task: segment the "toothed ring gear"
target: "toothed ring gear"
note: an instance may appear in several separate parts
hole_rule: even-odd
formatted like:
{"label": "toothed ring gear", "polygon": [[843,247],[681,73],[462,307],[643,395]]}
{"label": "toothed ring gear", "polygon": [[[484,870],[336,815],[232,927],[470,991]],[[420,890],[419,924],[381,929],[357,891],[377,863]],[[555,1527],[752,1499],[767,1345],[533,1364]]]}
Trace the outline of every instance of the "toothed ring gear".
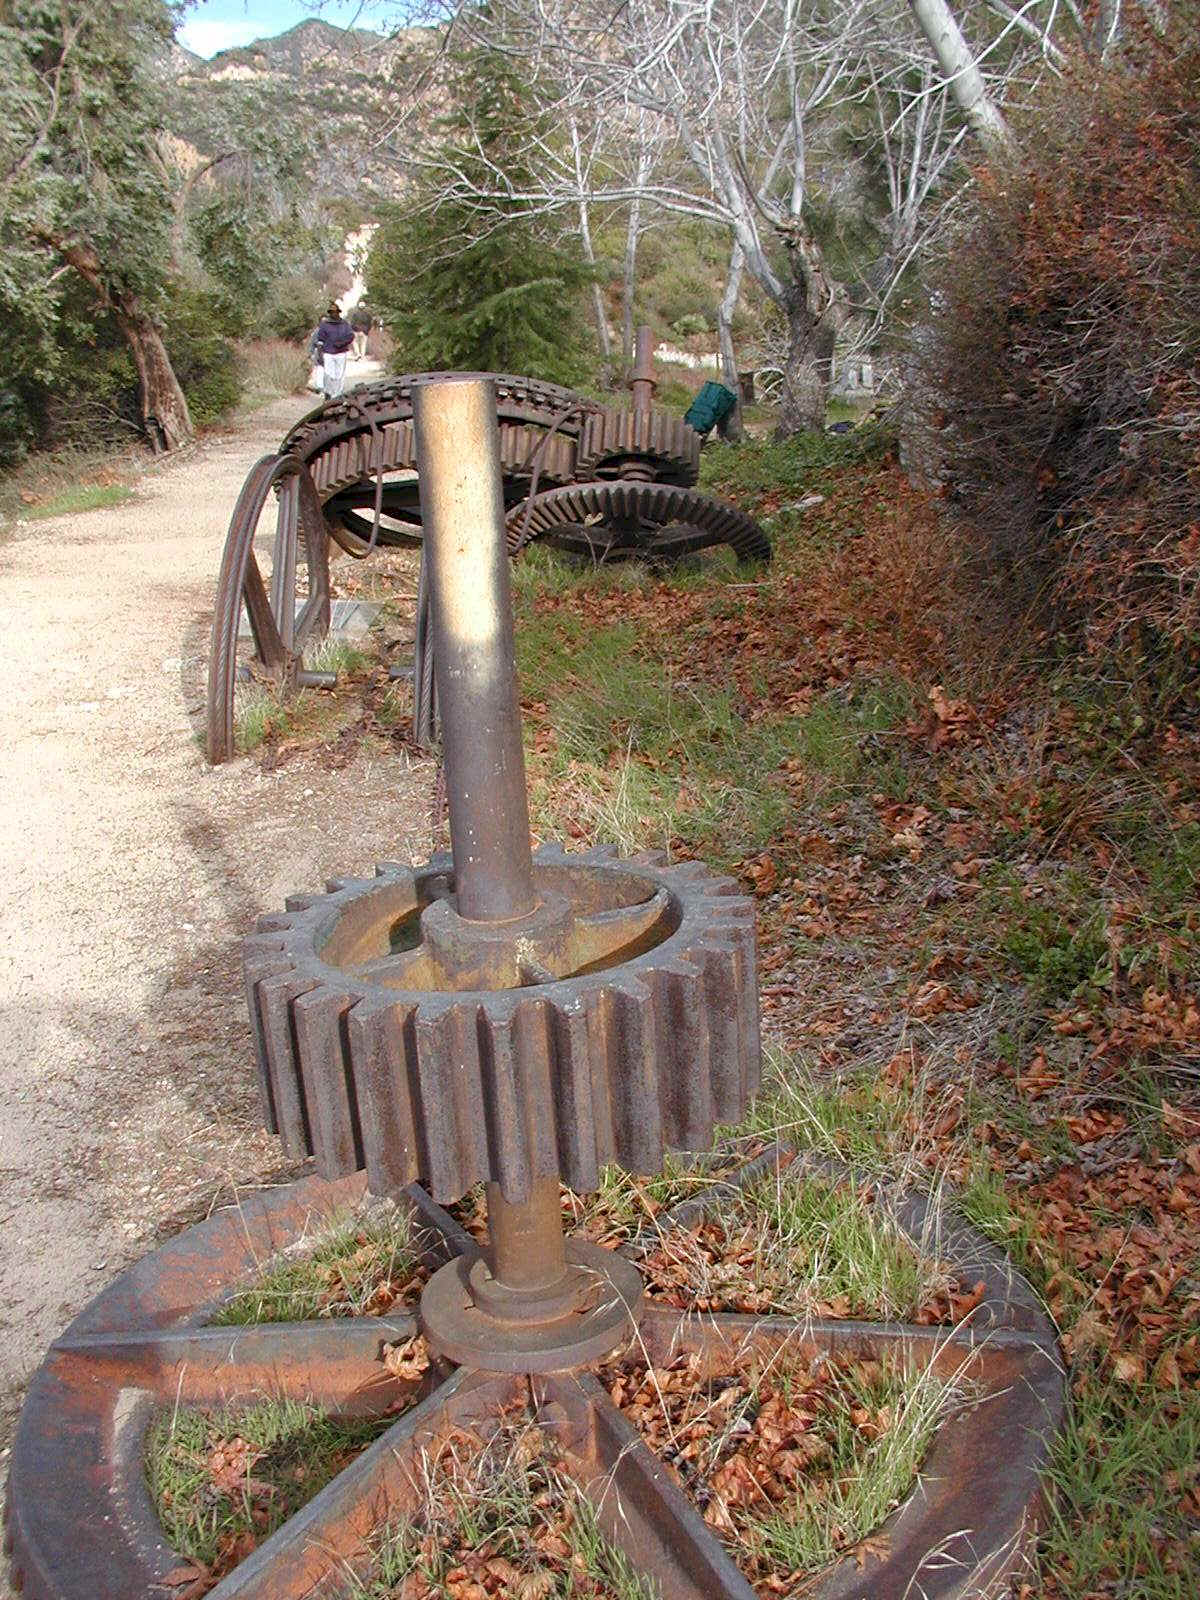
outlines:
{"label": "toothed ring gear", "polygon": [[483,1179],[498,1183],[506,1200],[522,1204],[537,1179],[558,1174],[574,1190],[593,1190],[607,1162],[641,1174],[659,1171],[666,1150],[707,1150],[716,1124],[739,1119],[757,1086],[760,1057],[752,902],[698,863],[669,866],[655,853],[617,861],[606,848],[575,856],[545,845],[533,855],[539,904],[532,916],[507,924],[471,924],[456,913],[451,858],[438,856],[421,869],[381,865],[374,880],[341,880],[320,897],[290,900],[287,913],[263,919],[245,946],[246,977],[267,1120],[292,1151],[312,1153],[321,1176],[334,1178],[365,1168],[370,1189],[382,1194],[419,1179],[439,1201],[454,1200]]}

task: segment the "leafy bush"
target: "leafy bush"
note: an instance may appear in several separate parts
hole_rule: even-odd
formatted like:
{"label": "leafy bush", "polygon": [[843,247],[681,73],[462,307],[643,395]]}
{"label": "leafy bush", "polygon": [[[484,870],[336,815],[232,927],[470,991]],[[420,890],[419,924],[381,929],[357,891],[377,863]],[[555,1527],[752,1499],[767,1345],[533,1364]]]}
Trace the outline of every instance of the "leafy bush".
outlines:
{"label": "leafy bush", "polygon": [[926,400],[941,407],[947,477],[980,553],[1011,601],[1040,604],[1073,645],[1108,659],[1122,653],[1146,679],[1156,677],[1161,708],[1175,700],[1200,660],[1200,165],[1200,51],[1193,3],[1178,11],[1167,37],[1136,39],[1109,70],[1081,62],[1058,83],[1017,137],[1012,155],[979,173],[968,211],[934,284],[932,324],[921,350]]}
{"label": "leafy bush", "polygon": [[710,331],[710,322],[708,317],[701,313],[688,313],[675,320],[671,326],[671,331],[680,338],[685,338],[704,335]]}
{"label": "leafy bush", "polygon": [[211,424],[232,410],[241,398],[242,386],[235,349],[227,337],[219,303],[211,294],[184,284],[177,284],[171,292],[165,342],[174,370],[187,399],[193,422],[199,425]]}
{"label": "leafy bush", "polygon": [[262,316],[263,329],[269,336],[305,345],[319,321],[327,298],[323,295],[321,286],[306,274],[293,274],[280,279],[274,285]]}

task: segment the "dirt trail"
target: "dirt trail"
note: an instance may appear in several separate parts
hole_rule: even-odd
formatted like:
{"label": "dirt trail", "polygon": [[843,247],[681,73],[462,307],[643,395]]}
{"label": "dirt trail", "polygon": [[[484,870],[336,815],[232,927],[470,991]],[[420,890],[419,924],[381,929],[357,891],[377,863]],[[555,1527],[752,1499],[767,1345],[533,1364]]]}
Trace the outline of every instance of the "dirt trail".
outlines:
{"label": "dirt trail", "polygon": [[210,771],[198,744],[213,587],[230,510],[247,469],[310,403],[281,401],[190,457],[148,473],[127,506],[20,528],[0,549],[0,740],[0,1059],[0,1419],[6,1436],[24,1383],[51,1338],[124,1265],[150,1248],[161,1231],[204,1211],[222,1189],[284,1172],[278,1144],[258,1129],[237,944],[259,910],[278,908],[289,890],[318,886],[333,872],[367,869],[378,856],[416,859],[427,851],[429,770],[366,757],[336,774],[299,759],[270,774],[247,759]]}

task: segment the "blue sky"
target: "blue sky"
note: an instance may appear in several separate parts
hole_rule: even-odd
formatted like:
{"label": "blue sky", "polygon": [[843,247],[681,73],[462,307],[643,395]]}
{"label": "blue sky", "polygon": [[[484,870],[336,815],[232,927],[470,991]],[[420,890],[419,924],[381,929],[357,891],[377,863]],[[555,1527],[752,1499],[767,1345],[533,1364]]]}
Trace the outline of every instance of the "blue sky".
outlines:
{"label": "blue sky", "polygon": [[189,6],[176,32],[180,42],[195,53],[208,58],[219,51],[283,32],[309,17],[317,15],[333,24],[343,26],[356,25],[381,31],[395,18],[399,7],[394,0],[327,0],[307,4],[302,0],[199,0]]}

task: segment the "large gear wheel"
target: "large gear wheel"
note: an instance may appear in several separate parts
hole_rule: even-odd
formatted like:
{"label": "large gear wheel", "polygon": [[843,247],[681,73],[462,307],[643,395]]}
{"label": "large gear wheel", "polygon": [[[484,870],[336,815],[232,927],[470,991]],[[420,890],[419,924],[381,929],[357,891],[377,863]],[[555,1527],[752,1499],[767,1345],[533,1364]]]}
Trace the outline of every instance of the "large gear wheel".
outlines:
{"label": "large gear wheel", "polygon": [[604,847],[576,857],[544,845],[533,858],[541,911],[512,948],[481,956],[476,923],[459,945],[450,858],[437,858],[420,870],[381,865],[375,879],[340,881],[324,896],[290,900],[288,912],[264,919],[247,943],[245,969],[266,1118],[292,1152],[315,1154],[318,1172],[329,1179],[365,1168],[372,1191],[386,1192],[420,1178],[437,1199],[455,1199],[477,1182],[491,1178],[514,1204],[539,1180],[558,1171],[574,1190],[594,1189],[607,1162],[636,1172],[658,1171],[666,1149],[708,1149],[715,1123],[737,1119],[757,1086],[760,1052],[756,1003],[753,904],[698,863],[668,866],[654,853],[619,861]]}
{"label": "large gear wheel", "polygon": [[[318,486],[332,537],[354,555],[369,549],[374,519],[376,461],[385,474],[400,473],[404,476],[384,478],[376,543],[382,546],[420,546],[422,539],[416,455],[411,420],[387,423],[380,431],[382,441],[372,454],[371,436],[360,434],[342,442],[318,463],[320,475]],[[519,502],[528,492],[535,469],[540,483],[550,487],[569,483],[574,475],[575,440],[556,433],[552,434],[526,423],[503,423],[498,430],[506,499],[509,504]]]}
{"label": "large gear wheel", "polygon": [[[336,400],[325,402],[294,424],[280,446],[281,453],[294,454],[309,465],[323,500],[336,491],[337,486],[370,474],[372,467],[372,442],[378,432],[385,435],[384,459],[395,457],[393,465],[412,464],[411,441],[412,387],[445,374],[413,373],[358,386]],[[553,427],[574,446],[585,414],[596,406],[570,389],[526,377],[487,374],[495,382],[500,425],[530,426],[536,433]],[[400,424],[394,443],[389,434]],[[362,469],[355,477],[351,471],[361,463]]]}
{"label": "large gear wheel", "polygon": [[658,409],[621,409],[607,407],[584,418],[576,458],[575,477],[580,480],[601,479],[641,479],[687,487],[697,483],[702,437],[684,421]]}
{"label": "large gear wheel", "polygon": [[635,558],[662,562],[727,543],[742,562],[771,559],[771,545],[761,526],[747,514],[701,491],[650,483],[620,481],[572,485],[539,494],[515,507],[506,518],[510,553],[515,555],[534,539],[543,539],[564,551],[599,562]]}

